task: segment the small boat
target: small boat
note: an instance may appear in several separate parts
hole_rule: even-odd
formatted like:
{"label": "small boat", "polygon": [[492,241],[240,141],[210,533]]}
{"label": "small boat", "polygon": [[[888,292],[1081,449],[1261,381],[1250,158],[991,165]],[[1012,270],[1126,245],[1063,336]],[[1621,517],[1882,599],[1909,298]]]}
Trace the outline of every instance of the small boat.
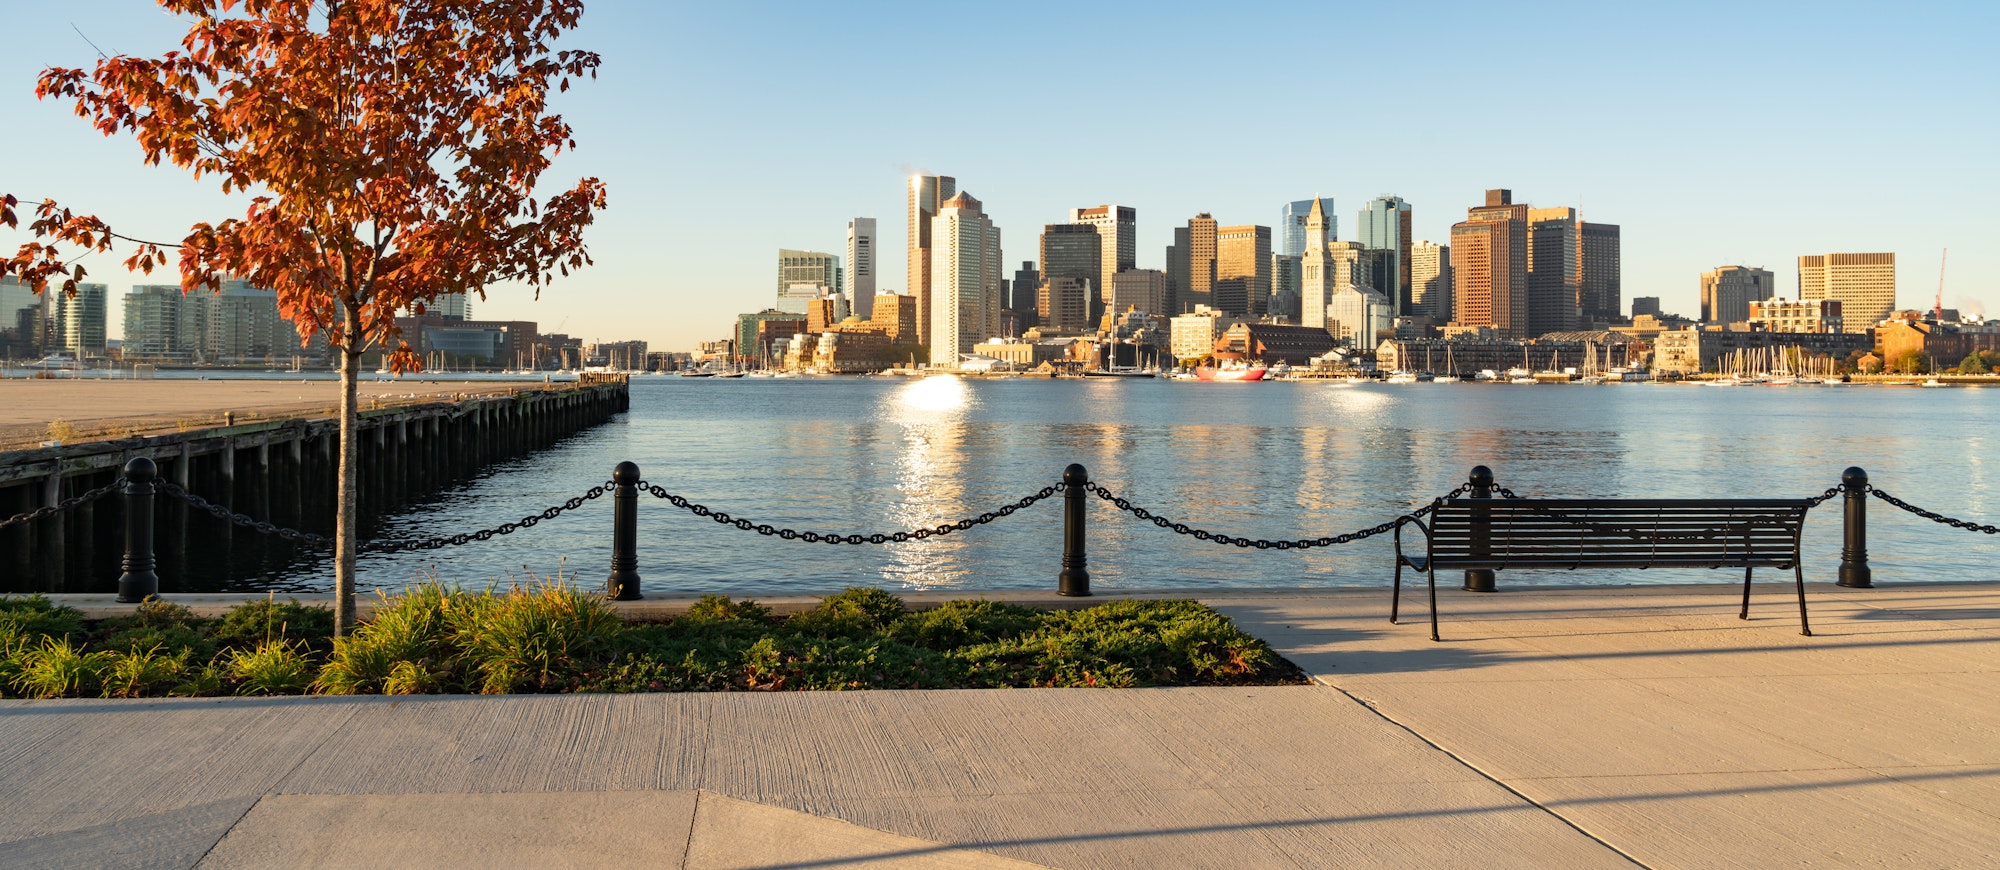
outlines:
{"label": "small boat", "polygon": [[1204,381],[1237,381],[1252,382],[1262,380],[1269,370],[1261,364],[1252,365],[1239,360],[1233,360],[1218,366],[1199,366],[1195,371],[1196,379]]}
{"label": "small boat", "polygon": [[1148,379],[1156,377],[1153,372],[1142,370],[1114,369],[1112,370],[1087,370],[1082,373],[1085,378],[1144,378]]}
{"label": "small boat", "polygon": [[1386,379],[1386,383],[1398,384],[1418,383],[1419,377],[1416,373],[1402,370],[1398,370],[1390,373]]}

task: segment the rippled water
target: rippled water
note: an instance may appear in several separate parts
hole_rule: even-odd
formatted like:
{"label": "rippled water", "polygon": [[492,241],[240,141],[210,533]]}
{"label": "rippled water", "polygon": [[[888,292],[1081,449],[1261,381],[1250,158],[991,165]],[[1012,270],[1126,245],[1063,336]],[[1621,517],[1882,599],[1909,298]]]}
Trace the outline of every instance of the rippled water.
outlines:
{"label": "rippled water", "polygon": [[[638,462],[647,480],[716,510],[774,525],[836,533],[891,531],[954,521],[1013,501],[1055,482],[1068,462],[1084,463],[1095,480],[1157,513],[1220,533],[1309,539],[1376,524],[1459,484],[1473,464],[1491,465],[1501,483],[1524,495],[1631,497],[1804,497],[1832,487],[1849,464],[1863,466],[1881,488],[1935,510],[1988,522],[2000,520],[1991,455],[2000,391],[1979,389],[1444,385],[1212,384],[1182,382],[852,378],[728,380],[638,377],[629,414],[532,457],[513,462],[386,523],[386,536],[424,536],[489,526],[538,511],[605,480],[620,459]],[[849,546],[789,542],[723,527],[642,495],[639,566],[649,595],[717,591],[768,595],[863,584],[902,588],[1053,588],[1060,565],[1060,497],[988,525],[919,543]],[[1091,500],[1090,573],[1099,588],[1302,587],[1386,585],[1393,559],[1387,536],[1310,553],[1244,550],[1197,541],[1132,519]],[[609,568],[610,498],[511,536],[436,552],[362,558],[363,586],[396,587],[428,575],[468,586],[562,572],[598,584]],[[1990,579],[2000,548],[1992,538],[1923,522],[1871,501],[1870,547],[1878,582]],[[1642,572],[1502,572],[1501,583],[1719,582],[1730,578],[1697,569]],[[1808,580],[1831,581],[1838,563],[1838,501],[1813,512],[1806,534]],[[325,590],[332,581],[323,565],[301,565],[243,586]]]}

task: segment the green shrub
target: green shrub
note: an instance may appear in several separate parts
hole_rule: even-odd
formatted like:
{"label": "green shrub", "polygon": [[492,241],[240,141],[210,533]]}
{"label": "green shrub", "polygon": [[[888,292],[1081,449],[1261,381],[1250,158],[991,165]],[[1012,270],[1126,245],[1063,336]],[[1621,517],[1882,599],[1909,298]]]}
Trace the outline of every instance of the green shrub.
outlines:
{"label": "green shrub", "polygon": [[177,697],[208,697],[222,694],[227,687],[229,668],[219,660],[212,660],[199,666],[189,665],[183,671],[181,680],[168,691],[169,695]]}
{"label": "green shrub", "polygon": [[[372,620],[355,628],[348,637],[337,639],[314,687],[328,694],[410,694],[443,690],[449,683],[446,677],[458,653],[453,642],[455,620],[469,619],[471,612],[485,607],[490,595],[450,591],[436,583],[415,586],[376,609]],[[399,665],[408,665],[398,677]]]}
{"label": "green shrub", "polygon": [[904,615],[904,606],[899,598],[882,590],[860,587],[853,587],[826,598],[813,610],[794,616],[788,623],[788,627],[797,632],[824,637],[841,637],[860,638],[886,629]]}
{"label": "green shrub", "polygon": [[157,646],[143,651],[111,652],[109,666],[103,671],[102,694],[106,697],[143,697],[164,694],[180,681],[187,668],[192,652],[186,648],[170,653]]}
{"label": "green shrub", "polygon": [[213,628],[213,639],[218,646],[242,649],[254,648],[269,640],[284,640],[301,641],[314,648],[325,649],[330,645],[333,628],[333,614],[330,609],[302,604],[294,600],[283,602],[264,600],[243,605],[231,609]]}
{"label": "green shrub", "polygon": [[949,601],[931,609],[902,615],[889,629],[889,635],[905,642],[935,650],[946,650],[964,646],[987,643],[1028,633],[1039,624],[1039,613],[1027,608],[990,601]]}
{"label": "green shrub", "polygon": [[748,620],[768,623],[772,615],[769,609],[749,600],[737,602],[725,595],[709,594],[700,598],[682,618],[691,622],[708,622],[738,620]]}
{"label": "green shrub", "polygon": [[67,637],[81,634],[83,629],[80,611],[70,607],[53,605],[45,596],[34,594],[25,596],[0,595],[0,645],[18,641],[32,642],[47,637]]}
{"label": "green shrub", "polygon": [[565,586],[545,585],[532,590],[517,590],[505,596],[487,598],[488,604],[454,615],[454,641],[469,670],[478,674],[478,690],[485,693],[574,690],[582,685],[589,672],[606,664],[623,622],[598,596]]}
{"label": "green shrub", "polygon": [[106,672],[115,658],[114,654],[105,652],[86,652],[83,647],[73,644],[68,637],[45,636],[36,644],[18,647],[13,657],[16,662],[13,678],[14,687],[24,696],[34,698],[83,697],[96,695]]}
{"label": "green shrub", "polygon": [[301,641],[273,639],[258,644],[250,649],[234,649],[229,654],[228,675],[236,684],[236,693],[240,695],[263,695],[301,694],[312,684],[316,670],[307,656],[305,644]]}

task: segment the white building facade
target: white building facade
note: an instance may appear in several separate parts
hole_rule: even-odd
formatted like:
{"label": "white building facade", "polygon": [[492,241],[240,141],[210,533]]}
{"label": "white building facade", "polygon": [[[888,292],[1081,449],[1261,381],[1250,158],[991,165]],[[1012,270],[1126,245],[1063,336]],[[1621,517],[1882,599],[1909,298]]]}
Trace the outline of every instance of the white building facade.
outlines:
{"label": "white building facade", "polygon": [[956,369],[961,355],[972,352],[974,345],[1000,334],[1000,287],[1002,260],[1000,233],[975,199],[961,190],[943,203],[931,223],[930,366]]}
{"label": "white building facade", "polygon": [[877,293],[876,280],[877,247],[876,242],[876,218],[857,217],[848,221],[846,246],[847,268],[846,294],[851,301],[853,315],[866,319],[872,318],[873,298]]}

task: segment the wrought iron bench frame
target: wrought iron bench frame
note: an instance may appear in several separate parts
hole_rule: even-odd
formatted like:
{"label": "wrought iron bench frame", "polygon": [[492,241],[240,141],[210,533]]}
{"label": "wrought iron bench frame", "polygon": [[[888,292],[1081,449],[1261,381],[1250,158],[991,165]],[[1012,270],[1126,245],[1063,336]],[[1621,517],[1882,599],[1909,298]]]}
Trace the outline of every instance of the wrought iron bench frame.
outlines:
{"label": "wrought iron bench frame", "polygon": [[[1398,623],[1402,570],[1406,566],[1427,575],[1432,641],[1438,641],[1435,577],[1437,570],[1533,568],[1547,569],[1687,567],[1744,568],[1744,588],[1739,618],[1747,620],[1752,572],[1757,567],[1794,570],[1802,635],[1810,636],[1800,559],[1803,522],[1812,502],[1798,499],[1666,500],[1587,499],[1453,498],[1433,501],[1430,525],[1414,514],[1398,518],[1393,531],[1396,558],[1390,623]],[[1403,526],[1415,526],[1426,538],[1423,555],[1403,551]],[[1655,512],[1651,528],[1632,520],[1647,511]],[[1575,543],[1574,552],[1556,550],[1554,546]]]}

